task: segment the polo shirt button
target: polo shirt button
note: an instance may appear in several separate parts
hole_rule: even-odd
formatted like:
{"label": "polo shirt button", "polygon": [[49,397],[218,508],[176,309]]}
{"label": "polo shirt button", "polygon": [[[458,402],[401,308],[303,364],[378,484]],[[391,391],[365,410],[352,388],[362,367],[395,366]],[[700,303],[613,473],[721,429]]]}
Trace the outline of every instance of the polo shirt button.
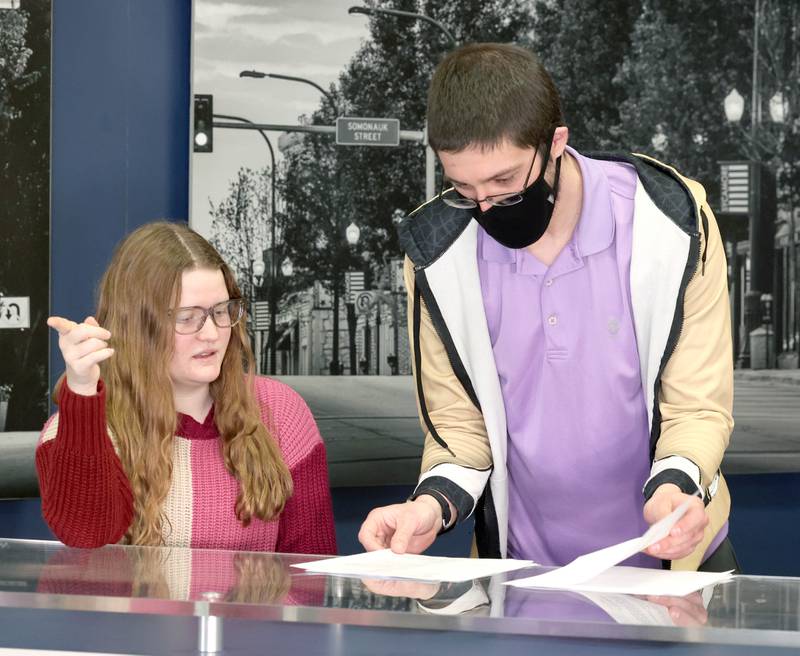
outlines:
{"label": "polo shirt button", "polygon": [[554,281],[552,280],[554,279],[547,279],[545,282],[545,286],[547,287],[551,287]]}
{"label": "polo shirt button", "polygon": [[547,321],[550,326],[554,326],[558,324],[558,320],[557,315],[553,314],[548,317]]}

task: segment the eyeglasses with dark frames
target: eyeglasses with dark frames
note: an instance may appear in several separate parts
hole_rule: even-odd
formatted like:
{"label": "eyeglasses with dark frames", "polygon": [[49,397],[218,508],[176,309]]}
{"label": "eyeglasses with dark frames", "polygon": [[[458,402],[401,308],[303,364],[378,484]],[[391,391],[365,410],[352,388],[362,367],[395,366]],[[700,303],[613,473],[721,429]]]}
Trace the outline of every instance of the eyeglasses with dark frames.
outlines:
{"label": "eyeglasses with dark frames", "polygon": [[483,199],[474,199],[464,196],[453,188],[445,190],[443,186],[438,197],[449,206],[460,209],[472,209],[478,207],[480,202],[487,202],[492,205],[498,207],[505,207],[514,205],[520,203],[523,199],[522,195],[528,187],[528,183],[532,172],[538,150],[538,148],[535,153],[522,188],[519,192],[500,194],[495,194],[487,196]]}
{"label": "eyeglasses with dark frames", "polygon": [[185,335],[197,333],[204,327],[207,318],[211,317],[214,324],[219,328],[229,328],[237,325],[244,315],[244,300],[240,298],[235,298],[216,304],[209,308],[197,306],[181,307],[170,310],[170,315],[173,319],[176,333]]}

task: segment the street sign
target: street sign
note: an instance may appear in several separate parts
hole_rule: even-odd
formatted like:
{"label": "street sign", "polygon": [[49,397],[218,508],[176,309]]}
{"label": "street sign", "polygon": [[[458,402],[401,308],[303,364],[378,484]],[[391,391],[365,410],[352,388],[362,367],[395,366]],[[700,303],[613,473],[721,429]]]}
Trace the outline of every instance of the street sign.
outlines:
{"label": "street sign", "polygon": [[336,123],[336,145],[385,146],[398,146],[400,139],[400,128],[399,119],[386,118],[338,117]]}
{"label": "street sign", "polygon": [[374,304],[375,300],[373,291],[363,291],[356,294],[354,303],[356,312],[359,315],[363,315],[368,313]]}
{"label": "street sign", "polygon": [[721,196],[721,212],[735,214],[748,214],[750,210],[750,191],[751,183],[750,162],[720,162]]}
{"label": "street sign", "polygon": [[30,311],[29,309],[30,301],[29,297],[0,297],[0,329],[30,328]]}
{"label": "street sign", "polygon": [[253,329],[256,330],[269,330],[270,326],[270,320],[269,301],[258,301],[251,304],[252,311]]}

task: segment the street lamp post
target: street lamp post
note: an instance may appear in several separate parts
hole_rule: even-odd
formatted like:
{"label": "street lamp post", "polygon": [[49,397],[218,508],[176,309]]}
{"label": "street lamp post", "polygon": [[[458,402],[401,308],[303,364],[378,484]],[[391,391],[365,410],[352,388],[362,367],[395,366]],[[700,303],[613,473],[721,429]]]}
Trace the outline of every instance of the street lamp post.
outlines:
{"label": "street lamp post", "polygon": [[[762,123],[762,102],[759,61],[759,40],[761,25],[763,0],[754,0],[754,15],[750,124],[749,137],[752,155],[748,168],[749,195],[748,232],[750,268],[749,285],[745,291],[741,326],[742,332],[736,366],[751,367],[750,334],[761,323],[762,295],[768,296],[772,289],[774,237],[776,187],[772,174],[761,160],[762,156],[759,144],[759,130]],[[724,99],[723,106],[726,118],[731,125],[739,124],[744,114],[745,98],[734,88]],[[788,105],[781,91],[773,95],[769,102],[770,117],[774,123],[782,123],[788,114]]]}
{"label": "street lamp post", "polygon": [[[771,292],[772,286],[773,255],[774,246],[775,200],[776,190],[774,177],[767,167],[759,160],[752,160],[746,164],[749,193],[747,212],[747,224],[749,249],[749,280],[743,277],[742,284],[748,283],[744,289],[739,345],[737,356],[737,367],[751,367],[750,333],[760,325],[762,294]],[[726,115],[731,123],[735,123],[737,118],[741,118],[738,99],[730,93],[725,103]]]}
{"label": "street lamp post", "polygon": [[[258,298],[258,290],[262,287],[264,273],[266,268],[262,258],[255,261],[251,261],[251,276],[252,292],[250,296],[250,305],[253,309]],[[256,313],[253,311],[250,316],[253,335],[253,348],[256,366],[256,373],[261,374],[264,370],[262,358],[261,330],[257,328],[256,324],[257,320]]]}
{"label": "street lamp post", "polygon": [[[297,355],[298,351],[297,338],[298,335],[295,329],[291,341],[292,350],[291,359],[292,364],[286,367],[282,367],[281,375],[295,374],[297,369]],[[287,280],[292,276],[294,271],[292,262],[289,257],[285,257],[281,263],[279,270],[282,280]],[[277,353],[277,336],[276,338],[276,355]]]}
{"label": "street lamp post", "polygon": [[[276,272],[274,262],[270,262],[270,283],[268,300],[270,312],[270,324],[268,340],[269,360],[269,374],[275,375],[275,361],[276,349],[275,338],[276,324],[275,317],[277,305]],[[274,150],[270,140],[263,130],[258,129],[267,146],[270,157],[271,171],[271,178],[270,185],[271,189],[270,230],[272,250],[275,254],[276,228],[276,166]],[[243,123],[254,124],[248,119],[238,116],[223,114],[214,114],[213,118],[238,121]],[[257,359],[261,362],[260,352]],[[263,275],[263,269],[259,275]]]}
{"label": "street lamp post", "polygon": [[322,93],[331,103],[335,111],[337,110],[335,103],[330,93],[316,83],[310,80],[304,78],[280,74],[269,73],[253,70],[240,71],[239,77],[247,77],[259,79],[268,78],[299,82],[312,86]]}
{"label": "street lamp post", "polygon": [[[356,330],[356,326],[357,322],[354,304],[351,291],[350,298],[347,299],[346,304],[347,318],[349,341],[349,355],[350,375],[357,375]],[[352,221],[348,226],[345,232],[346,241],[351,248],[358,244],[360,237],[360,228]]]}
{"label": "street lamp post", "polygon": [[[393,9],[358,6],[348,8],[348,14],[360,14],[373,16],[378,15],[384,15],[393,16],[426,22],[438,28],[445,36],[451,49],[456,47],[457,42],[451,31],[442,23],[424,14]],[[428,141],[427,124],[423,130],[424,136],[423,143],[425,147],[426,167],[426,179],[425,192],[426,200],[432,198],[435,192],[435,154]]]}
{"label": "street lamp post", "polygon": [[453,34],[440,22],[424,14],[393,9],[358,6],[353,6],[348,9],[348,14],[353,14],[376,15],[381,14],[413,19],[428,22],[441,30],[447,38],[451,48],[456,47],[456,40]]}
{"label": "street lamp post", "polygon": [[[336,179],[335,183],[333,208],[334,216],[334,224],[336,228],[336,240],[333,264],[333,334],[332,357],[328,371],[333,375],[341,375],[341,369],[339,363],[339,315],[341,290],[340,249],[340,229],[338,213],[336,211],[338,204],[336,197],[339,187],[340,171],[337,165],[335,175]],[[260,79],[266,78],[277,79],[301,83],[312,86],[325,96],[334,111],[335,116],[339,116],[339,109],[331,93],[313,81],[301,77],[272,73],[267,73],[255,70],[246,70],[240,72],[239,76]]]}

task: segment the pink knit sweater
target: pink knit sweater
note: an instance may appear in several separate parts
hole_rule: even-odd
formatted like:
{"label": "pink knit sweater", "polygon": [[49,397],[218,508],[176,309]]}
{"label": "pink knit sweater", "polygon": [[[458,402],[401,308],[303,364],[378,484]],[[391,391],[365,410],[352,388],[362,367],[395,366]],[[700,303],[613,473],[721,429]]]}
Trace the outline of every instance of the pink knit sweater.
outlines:
{"label": "pink knit sweater", "polygon": [[[278,381],[257,377],[255,390],[264,423],[272,429],[293,479],[294,492],[278,519],[266,522],[254,518],[246,529],[235,518],[234,509],[239,485],[224,465],[213,407],[202,425],[187,415],[178,416],[178,430],[173,442],[173,470],[170,490],[163,506],[164,520],[162,529],[166,545],[207,548],[294,553],[336,554],[336,543],[324,445],[309,408],[297,393]],[[46,422],[35,456],[45,519],[56,536],[69,546],[92,547],[118,542],[129,528],[134,513],[131,488],[108,433],[105,415],[105,389],[101,380],[96,396],[77,396],[64,383],[59,396],[59,412]]]}

